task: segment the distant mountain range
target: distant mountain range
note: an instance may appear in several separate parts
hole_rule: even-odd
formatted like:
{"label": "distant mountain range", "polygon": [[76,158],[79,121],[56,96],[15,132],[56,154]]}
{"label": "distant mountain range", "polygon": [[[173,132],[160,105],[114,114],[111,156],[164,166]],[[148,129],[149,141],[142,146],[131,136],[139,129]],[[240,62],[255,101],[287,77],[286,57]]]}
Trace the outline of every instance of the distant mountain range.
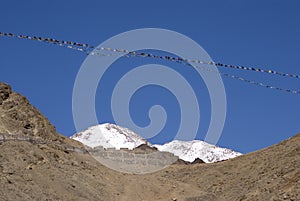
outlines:
{"label": "distant mountain range", "polygon": [[70,138],[80,142],[92,148],[99,146],[106,148],[113,148],[117,149],[126,148],[131,150],[143,144],[147,144],[148,146],[157,148],[160,151],[168,152],[172,153],[176,156],[185,161],[189,162],[193,162],[198,158],[202,160],[206,163],[211,163],[226,160],[241,155],[241,153],[225,148],[218,147],[199,140],[187,141],[181,141],[175,140],[171,142],[161,145],[155,144],[153,145],[143,138],[134,132],[127,128],[115,125],[116,124],[104,123],[106,124],[101,124],[91,127],[84,131],[75,134]]}

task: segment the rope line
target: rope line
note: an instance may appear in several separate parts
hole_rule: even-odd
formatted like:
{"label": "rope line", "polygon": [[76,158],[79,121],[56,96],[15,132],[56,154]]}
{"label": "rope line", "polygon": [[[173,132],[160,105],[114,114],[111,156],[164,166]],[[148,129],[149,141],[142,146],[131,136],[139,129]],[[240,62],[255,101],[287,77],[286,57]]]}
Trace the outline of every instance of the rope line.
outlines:
{"label": "rope line", "polygon": [[[227,77],[241,81],[251,84],[266,88],[271,89],[273,89],[285,92],[296,94],[300,94],[300,91],[288,89],[286,89],[274,86],[269,85],[259,82],[252,81],[238,76],[227,74],[229,73],[223,73],[213,69],[197,65],[194,65],[194,66],[187,62],[184,62],[184,60],[178,60],[167,56],[167,59],[164,58],[164,56],[159,56],[146,53],[140,53],[128,52],[130,53],[124,56],[129,57],[146,57],[157,58],[179,63],[190,67],[195,67],[201,70],[202,70],[223,75],[223,76]],[[98,56],[96,55],[103,56],[108,56],[117,55],[115,54],[105,54],[107,55],[97,52],[90,52],[89,55],[91,55]],[[204,62],[202,62],[203,64],[204,64]],[[205,63],[205,64],[209,64],[207,63]]]}
{"label": "rope line", "polygon": [[[19,35],[11,33],[0,32],[0,37],[12,37],[16,38],[32,40],[40,42],[45,42],[67,48],[86,53],[87,55],[100,56],[116,56],[116,53],[101,53],[96,51],[104,51],[113,52],[126,53],[125,57],[141,57],[145,58],[145,57],[164,60],[178,63],[183,64],[188,66],[192,66],[190,63],[213,65],[219,68],[223,67],[224,68],[236,69],[241,70],[258,72],[270,74],[287,77],[300,78],[300,75],[293,74],[280,72],[273,70],[268,70],[260,68],[225,64],[211,61],[207,62],[196,59],[189,59],[177,57],[167,56],[163,56],[147,53],[142,52],[140,53],[123,49],[117,49],[106,47],[98,47],[88,44],[69,41],[59,40],[51,38],[38,37],[36,36]],[[263,87],[270,89],[273,89],[290,93],[296,94],[300,94],[300,91],[287,89],[282,88],[269,85],[259,82],[252,81],[238,76],[232,75],[225,73],[219,72],[215,70],[203,67],[203,66],[196,65],[195,67],[199,69],[216,73],[219,73],[224,76],[235,79],[255,85]]]}
{"label": "rope line", "polygon": [[300,78],[300,75],[293,74],[280,72],[273,70],[267,70],[259,68],[233,65],[226,64],[214,62],[206,62],[195,59],[183,59],[179,57],[161,56],[151,54],[147,53],[140,53],[132,52],[128,52],[128,54],[135,56],[149,57],[153,58],[157,58],[171,61],[180,62],[184,62],[200,64],[214,65],[218,67],[222,67],[227,68],[251,71],[260,72],[277,75],[282,76],[292,77],[296,78]]}
{"label": "rope line", "polygon": [[108,47],[98,47],[91,45],[88,44],[69,41],[59,40],[51,38],[47,38],[34,36],[18,35],[11,33],[0,32],[0,36],[13,37],[23,39],[33,40],[41,42],[46,42],[59,45],[59,46],[63,46],[68,48],[73,49],[84,52],[88,52],[86,53],[89,54],[93,51],[88,51],[90,50],[109,51],[116,52],[120,52],[138,56],[139,55],[145,57],[157,58],[166,60],[177,61],[188,62],[202,64],[214,65],[218,67],[231,68],[250,71],[260,72],[277,75],[282,76],[292,77],[296,78],[300,78],[300,75],[288,73],[279,72],[274,70],[268,69],[264,69],[256,67],[250,67],[235,65],[225,64],[217,62],[207,62],[196,59],[189,59],[177,57],[166,56],[162,56],[146,53],[141,53],[133,52],[123,49],[116,49]]}

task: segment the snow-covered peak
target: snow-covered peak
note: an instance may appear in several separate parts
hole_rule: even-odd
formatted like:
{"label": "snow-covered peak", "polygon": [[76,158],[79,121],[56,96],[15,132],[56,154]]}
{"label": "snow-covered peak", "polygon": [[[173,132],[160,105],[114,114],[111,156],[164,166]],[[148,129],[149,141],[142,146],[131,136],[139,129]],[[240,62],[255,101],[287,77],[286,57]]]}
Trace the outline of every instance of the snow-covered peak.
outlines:
{"label": "snow-covered peak", "polygon": [[118,126],[114,124],[106,123],[90,127],[87,130],[77,133],[70,137],[71,138],[80,142],[88,146],[93,148],[97,146],[101,146],[105,148],[113,148],[118,149],[122,148],[133,149],[141,145],[142,144],[148,144],[146,140],[138,135],[132,131],[126,128],[119,126]]}
{"label": "snow-covered peak", "polygon": [[152,145],[143,138],[129,129],[109,123],[104,123],[106,124],[101,124],[91,127],[86,130],[73,135],[71,138],[75,140],[79,141],[88,146],[93,148],[99,146],[106,148],[116,148],[114,149],[126,148],[131,150],[143,144],[146,144],[152,147],[156,147],[160,151],[168,152],[172,153],[177,156],[181,159],[185,161],[192,162],[198,158],[202,160],[206,163],[211,163],[229,159],[241,155],[241,153],[236,152],[232,150],[225,148],[218,147],[199,140],[187,141],[183,141],[175,140],[171,142],[167,143],[163,145]]}
{"label": "snow-covered peak", "polygon": [[232,150],[215,146],[199,140],[188,141],[184,141],[174,140],[174,141],[167,143],[163,145],[152,145],[154,146],[160,151],[164,151],[172,153],[177,156],[181,159],[185,161],[192,162],[196,159],[198,158],[202,159],[205,163],[211,163],[229,159],[241,155],[241,153],[236,152]]}

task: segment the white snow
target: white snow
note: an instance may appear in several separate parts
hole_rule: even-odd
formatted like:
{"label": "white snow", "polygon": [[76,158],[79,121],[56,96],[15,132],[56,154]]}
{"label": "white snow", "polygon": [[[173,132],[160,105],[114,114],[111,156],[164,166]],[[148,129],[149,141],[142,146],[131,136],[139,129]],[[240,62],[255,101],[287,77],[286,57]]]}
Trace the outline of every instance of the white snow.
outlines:
{"label": "white snow", "polygon": [[225,148],[218,147],[199,140],[188,141],[184,141],[174,140],[174,141],[167,143],[163,145],[152,145],[155,147],[160,151],[164,151],[172,153],[177,156],[181,159],[185,161],[192,162],[196,159],[198,158],[202,159],[205,163],[211,163],[229,159],[241,155],[241,153],[236,152],[232,150]]}
{"label": "white snow", "polygon": [[101,124],[91,127],[90,127],[86,130],[73,135],[69,138],[79,141],[84,144],[88,146],[93,148],[97,146],[102,146],[105,148],[114,148],[118,149],[122,148],[133,149],[138,146],[142,144],[146,144],[148,142],[147,141],[132,131],[126,128],[121,127],[113,124],[107,123],[103,124]]}
{"label": "white snow", "polygon": [[114,149],[126,148],[131,150],[143,144],[155,147],[160,151],[170,152],[177,156],[181,159],[185,161],[192,162],[198,158],[202,159],[206,163],[211,163],[229,159],[241,155],[241,153],[225,148],[218,147],[199,140],[187,141],[183,141],[175,140],[171,142],[167,143],[163,145],[152,145],[143,138],[129,129],[109,123],[104,123],[106,124],[101,124],[91,127],[86,130],[73,135],[71,138],[80,142],[88,146],[93,148],[99,146],[106,148],[116,148]]}

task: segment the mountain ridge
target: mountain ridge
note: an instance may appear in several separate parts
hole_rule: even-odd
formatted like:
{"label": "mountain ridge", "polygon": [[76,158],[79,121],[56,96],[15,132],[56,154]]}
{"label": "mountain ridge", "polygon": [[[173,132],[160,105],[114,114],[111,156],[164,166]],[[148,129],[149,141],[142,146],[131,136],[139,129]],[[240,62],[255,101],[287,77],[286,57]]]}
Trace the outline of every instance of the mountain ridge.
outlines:
{"label": "mountain ridge", "polygon": [[74,134],[70,138],[78,141],[92,148],[99,146],[106,148],[115,148],[118,150],[121,148],[127,148],[131,150],[143,144],[146,144],[151,147],[155,147],[158,151],[171,153],[183,160],[191,163],[198,158],[206,163],[210,163],[217,162],[230,159],[241,155],[241,153],[236,152],[232,150],[225,148],[218,147],[199,140],[187,141],[182,141],[176,140],[166,143],[162,145],[154,144],[153,145],[130,129],[119,126],[114,124],[108,123],[104,123],[93,126],[81,132]]}
{"label": "mountain ridge", "polygon": [[[88,200],[95,201],[113,201],[117,200],[128,201],[151,201],[155,200],[168,201],[198,201],[202,200],[209,201],[250,201],[263,200],[282,201],[291,200],[295,201],[300,200],[300,133],[292,137],[272,146],[225,161],[207,164],[201,163],[191,165],[179,164],[173,164],[157,172],[143,175],[128,174],[115,171],[104,166],[87,153],[67,151],[53,144],[40,144],[27,141],[18,141],[14,140],[0,141],[0,200],[7,201],[55,200],[74,201],[84,201]],[[33,119],[29,111],[34,108],[20,97],[11,95],[12,91],[6,94],[8,85],[0,82],[0,133],[3,132],[10,136],[29,136],[35,139],[40,139],[65,145],[73,145],[77,147],[85,147],[81,143],[60,135],[56,132],[51,134],[52,128],[47,129],[44,124]],[[37,132],[30,130],[25,132],[26,119],[33,124]],[[36,113],[35,118],[41,118],[42,123],[47,121],[43,115]],[[11,113],[15,113],[19,111],[22,117],[15,118]],[[13,102],[12,107],[8,107],[8,102]]]}

